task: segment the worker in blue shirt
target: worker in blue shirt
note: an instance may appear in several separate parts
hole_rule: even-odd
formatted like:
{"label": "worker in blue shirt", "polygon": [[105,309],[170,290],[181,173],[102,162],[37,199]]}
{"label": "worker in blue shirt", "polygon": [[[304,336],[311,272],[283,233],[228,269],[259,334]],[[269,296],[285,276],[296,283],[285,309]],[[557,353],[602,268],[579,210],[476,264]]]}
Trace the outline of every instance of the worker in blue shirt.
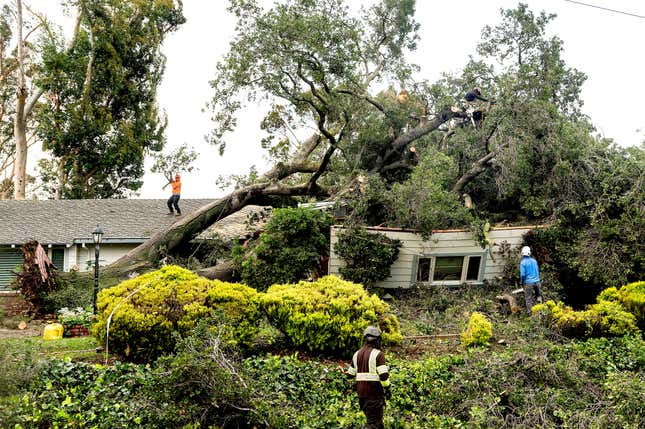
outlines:
{"label": "worker in blue shirt", "polygon": [[521,250],[522,259],[520,263],[520,272],[521,284],[524,290],[526,306],[529,317],[531,314],[531,310],[536,301],[542,302],[543,297],[542,295],[538,264],[536,260],[531,257],[531,248],[525,245]]}

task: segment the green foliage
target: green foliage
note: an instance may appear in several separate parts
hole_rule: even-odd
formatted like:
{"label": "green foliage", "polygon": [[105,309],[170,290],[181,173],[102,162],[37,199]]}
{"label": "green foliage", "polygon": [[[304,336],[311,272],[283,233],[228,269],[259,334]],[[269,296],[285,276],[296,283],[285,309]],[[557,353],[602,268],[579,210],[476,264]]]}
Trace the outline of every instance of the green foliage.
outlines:
{"label": "green foliage", "polygon": [[415,229],[421,232],[424,237],[429,237],[433,229],[461,227],[469,224],[472,217],[470,213],[461,203],[459,196],[450,190],[456,174],[456,167],[454,161],[448,156],[441,152],[428,147],[423,153],[420,161],[407,181],[393,185],[390,193],[389,210],[391,223],[400,227]]}
{"label": "green foliage", "polygon": [[85,309],[81,307],[78,307],[70,309],[66,307],[64,307],[58,310],[57,318],[58,322],[62,324],[66,327],[74,325],[81,325],[87,328],[89,328],[94,320],[94,316],[91,310]]}
{"label": "green foliage", "polygon": [[[570,307],[561,302],[556,303],[551,300],[533,307],[532,312],[540,318],[542,322],[568,337],[613,336],[619,336],[639,332],[634,315],[626,310],[622,305],[616,302],[599,299],[598,303],[591,305],[584,311],[575,311]],[[604,295],[608,296],[611,292]]]}
{"label": "green foliage", "polygon": [[56,289],[46,294],[44,298],[45,305],[49,312],[53,313],[60,309],[65,307],[70,308],[80,307],[84,308],[92,305],[93,293],[93,280],[88,276],[78,275],[80,274],[74,271],[70,273],[65,273],[56,277],[55,281],[56,285]]}
{"label": "green foliage", "polygon": [[285,356],[268,355],[263,357],[254,357],[244,361],[244,367],[249,377],[256,381],[254,384],[257,394],[253,404],[259,418],[265,421],[268,427],[283,428],[297,428],[306,427],[323,429],[333,427],[358,428],[363,415],[357,406],[357,399],[343,372],[336,368],[314,360],[300,360],[297,355]]}
{"label": "green foliage", "polygon": [[390,274],[390,267],[396,261],[402,242],[396,239],[391,239],[383,234],[370,232],[363,228],[352,228],[341,231],[338,235],[338,241],[334,246],[334,250],[346,264],[339,271],[343,278],[352,282],[362,284],[368,288],[378,281],[386,279]]}
{"label": "green foliage", "polygon": [[[213,280],[208,291],[205,304],[207,308],[212,308],[223,313],[222,321],[227,328],[227,332],[221,334],[229,345],[236,345],[242,348],[247,347],[252,341],[258,330],[258,323],[262,316],[260,308],[260,295],[256,290],[240,284],[222,282],[218,280]],[[191,326],[200,316],[199,311],[195,314],[191,314],[194,307],[186,307],[186,311],[191,317]]]}
{"label": "green foliage", "polygon": [[11,400],[12,409],[5,414],[4,421],[14,423],[16,428],[44,427],[72,428],[81,427],[111,428],[118,427],[141,427],[142,419],[139,413],[140,402],[132,402],[132,392],[138,390],[149,377],[149,371],[142,367],[117,362],[114,366],[108,367],[64,360],[52,360],[44,363],[32,381],[30,392],[20,397],[16,397]]}
{"label": "green foliage", "polygon": [[347,355],[360,346],[364,329],[370,325],[379,325],[382,331],[384,344],[400,344],[402,340],[398,321],[395,316],[389,313],[389,306],[374,295],[370,295],[359,285],[345,281],[333,276],[326,276],[314,282],[302,282],[295,284],[275,285],[269,288],[262,298],[262,306],[270,321],[275,327],[282,331],[293,346],[315,352]]}
{"label": "green foliage", "polygon": [[492,336],[492,323],[482,314],[477,312],[473,312],[469,319],[467,328],[461,335],[461,343],[463,347],[482,346],[488,345],[488,342]]}
{"label": "green foliage", "polygon": [[186,334],[201,319],[213,317],[216,312],[222,313],[226,322],[223,327],[227,341],[243,346],[248,344],[255,332],[260,315],[256,301],[257,292],[246,286],[207,280],[177,266],[166,266],[159,270],[125,281],[117,286],[101,291],[98,296],[97,305],[97,322],[93,327],[93,331],[101,343],[106,344],[107,321],[113,311],[109,334],[109,350],[130,360],[148,362],[174,349],[176,340],[172,333]]}
{"label": "green foliage", "polygon": [[598,302],[607,301],[620,303],[624,308],[635,316],[637,324],[641,330],[645,329],[645,281],[641,281],[628,284],[623,286],[619,289],[612,287],[608,288],[601,292],[597,298]]}
{"label": "green foliage", "polygon": [[140,188],[142,183],[144,157],[150,151],[160,151],[164,143],[165,118],[159,114],[156,102],[156,92],[166,63],[160,48],[165,36],[184,22],[181,9],[175,7],[174,2],[151,0],[128,2],[113,0],[102,0],[83,3],[80,24],[73,40],[67,43],[60,37],[48,40],[44,47],[36,82],[49,96],[39,107],[37,132],[45,148],[54,158],[40,162],[42,178],[46,192],[68,198],[99,198],[122,197]]}
{"label": "green foliage", "polygon": [[[0,398],[17,394],[27,387],[38,367],[38,350],[29,343],[3,340],[0,340]],[[0,413],[0,421],[2,421],[2,416]]]}
{"label": "green foliage", "polygon": [[191,334],[177,343],[177,353],[159,358],[151,372],[149,381],[136,395],[144,405],[142,414],[146,415],[146,427],[238,427],[251,417],[248,411],[252,391],[250,380],[243,371],[242,362],[236,354],[235,348],[230,347],[218,328],[211,326],[212,321],[205,321],[198,324]]}
{"label": "green foliage", "polygon": [[244,283],[258,290],[266,290],[270,285],[278,283],[294,283],[305,278],[318,276],[320,272],[320,258],[329,253],[328,244],[328,230],[332,220],[330,215],[322,212],[300,208],[275,209],[271,218],[257,241],[247,246],[237,246],[232,252],[235,267]]}
{"label": "green foliage", "polygon": [[169,182],[174,178],[174,174],[180,172],[191,172],[195,168],[191,165],[197,158],[198,154],[195,150],[185,144],[184,144],[167,154],[160,153],[153,155],[154,162],[151,168],[151,172],[156,173],[161,173]]}

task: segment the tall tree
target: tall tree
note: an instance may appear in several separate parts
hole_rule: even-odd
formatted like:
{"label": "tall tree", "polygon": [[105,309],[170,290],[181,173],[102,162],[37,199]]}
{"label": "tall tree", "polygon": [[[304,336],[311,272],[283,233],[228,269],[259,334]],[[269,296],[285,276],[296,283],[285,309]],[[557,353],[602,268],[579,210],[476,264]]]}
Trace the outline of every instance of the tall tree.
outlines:
{"label": "tall tree", "polygon": [[[235,36],[228,53],[217,67],[218,72],[212,83],[214,95],[211,105],[216,123],[211,142],[225,150],[225,133],[235,128],[237,111],[247,102],[267,100],[274,105],[262,124],[271,135],[262,143],[279,157],[274,168],[254,181],[180,221],[174,229],[160,234],[114,265],[120,270],[148,264],[159,257],[161,251],[170,251],[188,241],[202,229],[246,204],[259,201],[269,195],[313,195],[329,197],[339,189],[350,186],[356,174],[343,175],[330,180],[332,187],[322,185],[332,164],[351,155],[354,160],[362,153],[356,135],[369,131],[363,118],[372,114],[398,126],[384,137],[370,168],[376,174],[405,165],[406,148],[410,143],[436,129],[456,114],[444,106],[430,106],[423,116],[391,100],[385,105],[372,94],[375,87],[388,79],[399,81],[408,79],[412,68],[405,60],[405,54],[416,47],[418,24],[413,20],[415,2],[411,0],[381,0],[368,10],[363,10],[361,18],[353,17],[343,0],[289,0],[264,11],[256,1],[231,0],[229,9],[238,19]],[[313,128],[314,134],[302,134]],[[357,165],[354,174],[362,168]]]}
{"label": "tall tree", "polygon": [[59,198],[100,198],[121,197],[140,188],[144,156],[150,151],[160,151],[164,143],[165,119],[159,114],[156,102],[156,91],[162,76],[165,60],[159,49],[165,36],[185,21],[180,8],[171,1],[151,0],[132,2],[117,0],[85,0],[77,2],[82,14],[79,32],[68,49],[64,49],[60,41],[45,46],[38,84],[49,96],[39,115],[38,133],[46,150],[51,152],[54,160],[41,164],[45,184]]}

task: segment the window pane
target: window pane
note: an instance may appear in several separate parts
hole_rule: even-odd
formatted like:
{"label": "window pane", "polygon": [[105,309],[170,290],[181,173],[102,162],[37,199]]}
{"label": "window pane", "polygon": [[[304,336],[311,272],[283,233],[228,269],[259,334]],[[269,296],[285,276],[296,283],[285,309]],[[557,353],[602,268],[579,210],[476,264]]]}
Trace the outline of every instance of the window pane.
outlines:
{"label": "window pane", "polygon": [[469,256],[468,267],[466,280],[472,280],[476,281],[479,280],[479,275],[481,260],[481,256]]}
{"label": "window pane", "polygon": [[53,264],[59,271],[63,271],[64,263],[64,249],[62,248],[56,248],[52,249],[52,258],[51,260]]}
{"label": "window pane", "polygon": [[419,258],[418,262],[417,273],[417,282],[425,282],[430,281],[431,258]]}
{"label": "window pane", "polygon": [[436,257],[434,275],[433,280],[436,281],[461,280],[461,276],[464,257],[460,256],[454,257]]}

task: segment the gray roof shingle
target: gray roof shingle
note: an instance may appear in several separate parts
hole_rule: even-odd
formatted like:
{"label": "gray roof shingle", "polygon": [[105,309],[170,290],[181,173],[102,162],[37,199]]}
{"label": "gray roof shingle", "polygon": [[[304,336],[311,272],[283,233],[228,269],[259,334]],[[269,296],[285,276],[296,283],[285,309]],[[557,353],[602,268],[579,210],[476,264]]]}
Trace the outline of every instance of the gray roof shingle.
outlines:
{"label": "gray roof shingle", "polygon": [[[89,200],[0,200],[0,244],[22,244],[32,239],[36,239],[43,244],[69,244],[76,240],[91,239],[94,228],[99,224],[104,232],[104,239],[136,242],[151,237],[154,233],[176,221],[177,217],[167,215],[166,199],[98,199]],[[183,217],[214,200],[208,199],[182,199],[179,203]]]}

